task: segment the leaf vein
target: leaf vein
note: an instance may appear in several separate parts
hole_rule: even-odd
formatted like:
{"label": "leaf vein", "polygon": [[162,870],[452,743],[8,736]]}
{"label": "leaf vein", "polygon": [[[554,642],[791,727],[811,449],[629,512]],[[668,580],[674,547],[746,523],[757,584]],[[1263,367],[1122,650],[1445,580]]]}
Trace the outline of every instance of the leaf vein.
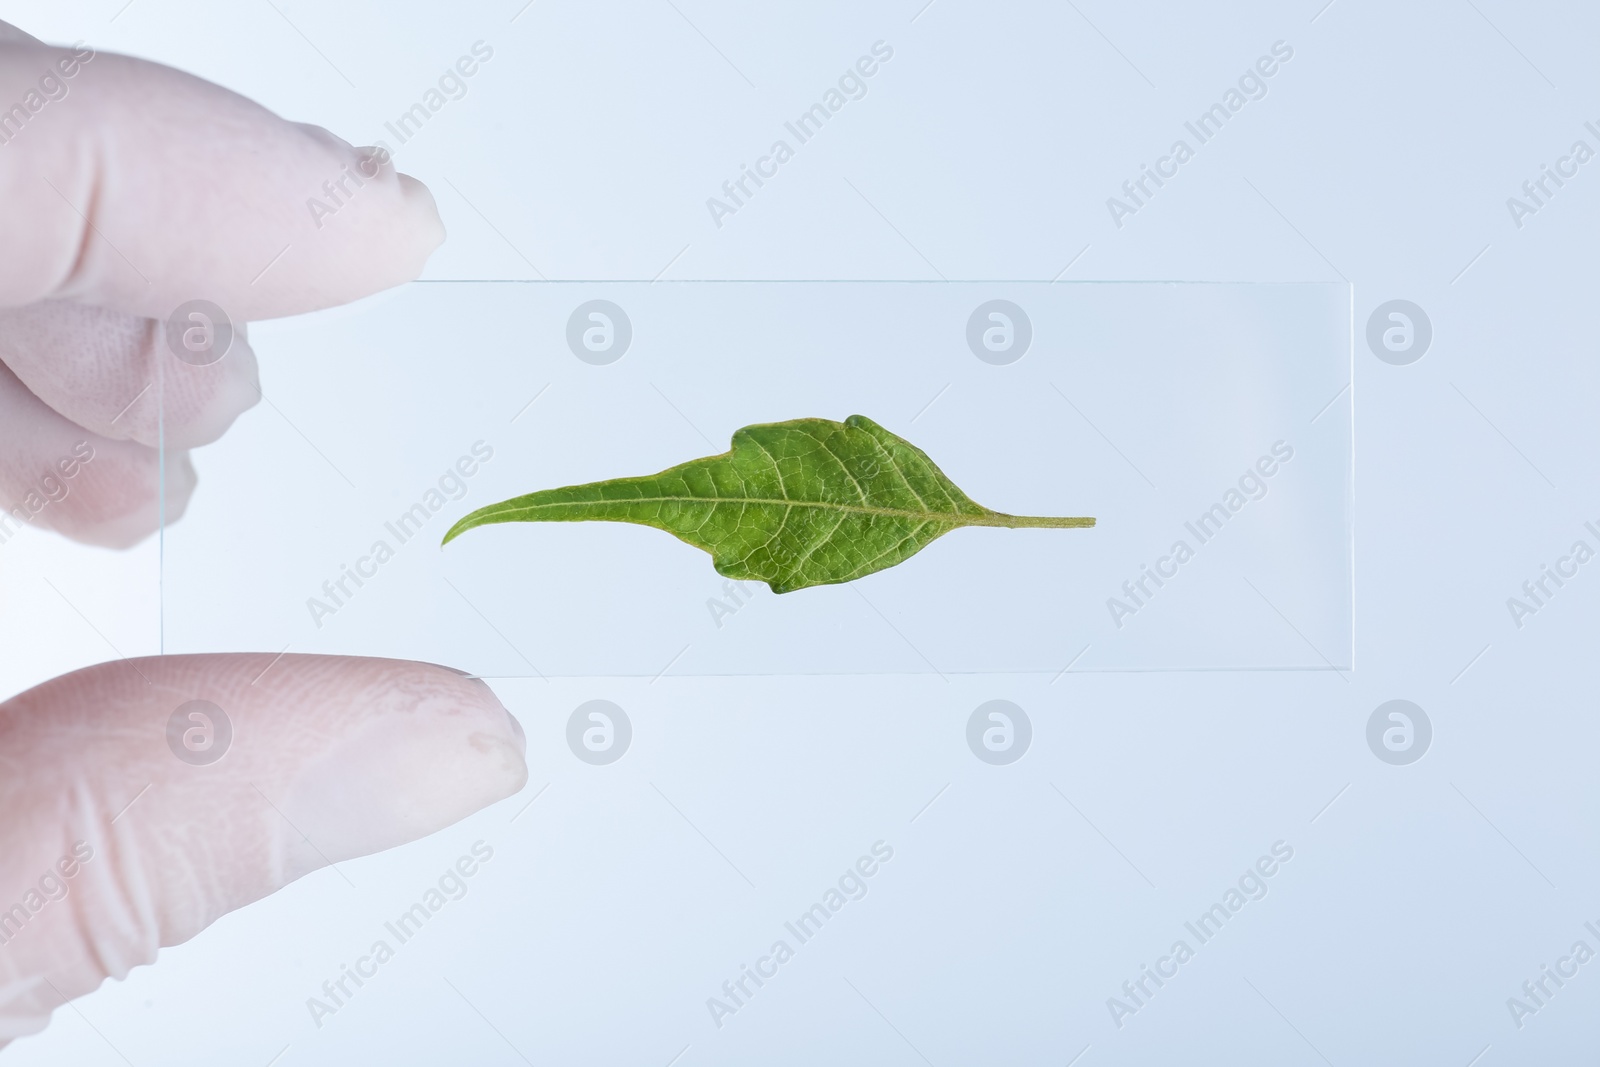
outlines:
{"label": "leaf vein", "polygon": [[[746,497],[722,497],[712,502],[715,507],[734,504],[815,508],[919,521],[929,521],[959,525],[985,525],[981,516],[952,512],[921,511],[825,501],[815,501]],[[505,514],[533,513],[542,509],[579,507],[592,508],[610,505],[625,506],[648,503],[680,502],[707,503],[704,498],[688,496],[663,495],[614,501],[548,501],[506,509]]]}
{"label": "leaf vein", "polygon": [[[913,497],[921,504],[925,511],[931,511],[925,499],[917,491],[893,455],[870,431],[867,436],[878,450],[884,455],[890,467],[894,470]],[[946,498],[953,507],[954,502],[946,493]]]}
{"label": "leaf vein", "polygon": [[841,512],[833,527],[826,531],[798,560],[789,573],[792,578],[800,575],[805,565],[814,554],[818,550],[831,540],[833,536],[844,523],[848,517],[848,513]]}
{"label": "leaf vein", "polygon": [[838,580],[843,581],[849,581],[872,572],[877,562],[896,551],[907,542],[918,536],[924,527],[930,524],[927,520],[919,523],[907,534],[884,551],[849,572],[848,576]]}
{"label": "leaf vein", "polygon": [[868,499],[865,489],[851,471],[845,462],[829,445],[826,440],[808,431],[804,434],[814,441],[838,464],[841,471],[856,489],[861,503],[865,504]]}

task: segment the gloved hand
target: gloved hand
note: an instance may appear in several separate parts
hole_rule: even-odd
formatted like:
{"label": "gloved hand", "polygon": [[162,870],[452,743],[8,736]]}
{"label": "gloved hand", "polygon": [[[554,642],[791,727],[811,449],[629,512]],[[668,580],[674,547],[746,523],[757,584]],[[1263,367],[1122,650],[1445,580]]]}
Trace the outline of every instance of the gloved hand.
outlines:
{"label": "gloved hand", "polygon": [[[0,540],[28,521],[94,545],[129,546],[157,528],[180,515],[196,484],[187,451],[213,440],[260,397],[256,364],[241,324],[336,305],[412,279],[444,235],[429,192],[378,154],[356,149],[321,129],[287,122],[227,90],[155,64],[80,48],[50,48],[0,22],[0,509]],[[527,778],[522,731],[484,684],[443,667],[381,659],[233,654],[122,660],[71,673],[0,704],[0,1043],[44,1028],[52,1010],[193,936],[216,919],[324,865],[391,847],[437,830],[520,789]],[[305,205],[329,183],[344,191],[338,212],[314,218]],[[206,762],[218,730],[232,733],[224,758]]]}

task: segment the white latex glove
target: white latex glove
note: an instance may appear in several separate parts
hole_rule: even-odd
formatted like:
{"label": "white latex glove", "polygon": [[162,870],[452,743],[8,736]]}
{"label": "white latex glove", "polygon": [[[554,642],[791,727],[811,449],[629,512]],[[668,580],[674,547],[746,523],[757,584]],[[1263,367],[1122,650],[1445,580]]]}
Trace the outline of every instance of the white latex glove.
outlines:
{"label": "white latex glove", "polygon": [[[158,370],[165,394],[167,519],[180,515],[196,483],[186,450],[213,440],[259,398],[255,359],[241,331],[220,361],[201,366],[176,358],[163,325],[176,309],[195,298],[215,302],[235,324],[341,304],[413,278],[444,235],[427,188],[319,128],[288,123],[235,94],[177,71],[127,57],[46,46],[0,22],[0,506],[82,542],[125,547],[159,525]],[[388,848],[437,830],[520,789],[526,780],[522,731],[484,684],[443,667],[388,660],[242,654],[168,657],[108,663],[60,677],[0,705],[0,1043],[44,1028],[53,1010],[196,934],[212,922],[321,866]],[[225,758],[201,767],[181,760],[167,742],[168,718],[191,699],[223,708],[234,734]],[[318,227],[305,203],[342,179],[352,196]],[[0,534],[18,521],[0,514]]]}

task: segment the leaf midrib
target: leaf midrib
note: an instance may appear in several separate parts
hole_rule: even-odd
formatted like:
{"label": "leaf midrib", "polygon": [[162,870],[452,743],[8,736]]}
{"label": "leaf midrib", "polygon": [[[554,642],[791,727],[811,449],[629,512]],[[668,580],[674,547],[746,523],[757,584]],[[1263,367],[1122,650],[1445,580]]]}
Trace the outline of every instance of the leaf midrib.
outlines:
{"label": "leaf midrib", "polygon": [[968,514],[873,507],[868,505],[749,497],[703,497],[670,495],[597,500],[555,501],[509,506],[505,511],[532,511],[537,509],[567,507],[591,507],[607,505],[630,505],[644,503],[684,503],[702,505],[736,504],[818,508],[826,510],[885,516],[918,521],[946,522],[957,525],[981,524],[986,517],[1001,515],[986,509],[976,514]]}

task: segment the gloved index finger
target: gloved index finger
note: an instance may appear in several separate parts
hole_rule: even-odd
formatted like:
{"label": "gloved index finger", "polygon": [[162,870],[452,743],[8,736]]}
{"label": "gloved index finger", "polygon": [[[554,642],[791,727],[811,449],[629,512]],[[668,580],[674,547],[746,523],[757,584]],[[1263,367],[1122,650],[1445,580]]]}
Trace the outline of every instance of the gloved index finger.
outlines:
{"label": "gloved index finger", "polygon": [[414,278],[444,234],[431,196],[422,184],[396,172],[385,153],[359,150],[320,128],[288,122],[233,92],[168,67],[83,46],[55,48],[0,33],[0,280],[0,306],[17,306],[48,298],[66,298],[164,320],[192,300],[211,301],[236,322],[294,314],[348,302]]}

